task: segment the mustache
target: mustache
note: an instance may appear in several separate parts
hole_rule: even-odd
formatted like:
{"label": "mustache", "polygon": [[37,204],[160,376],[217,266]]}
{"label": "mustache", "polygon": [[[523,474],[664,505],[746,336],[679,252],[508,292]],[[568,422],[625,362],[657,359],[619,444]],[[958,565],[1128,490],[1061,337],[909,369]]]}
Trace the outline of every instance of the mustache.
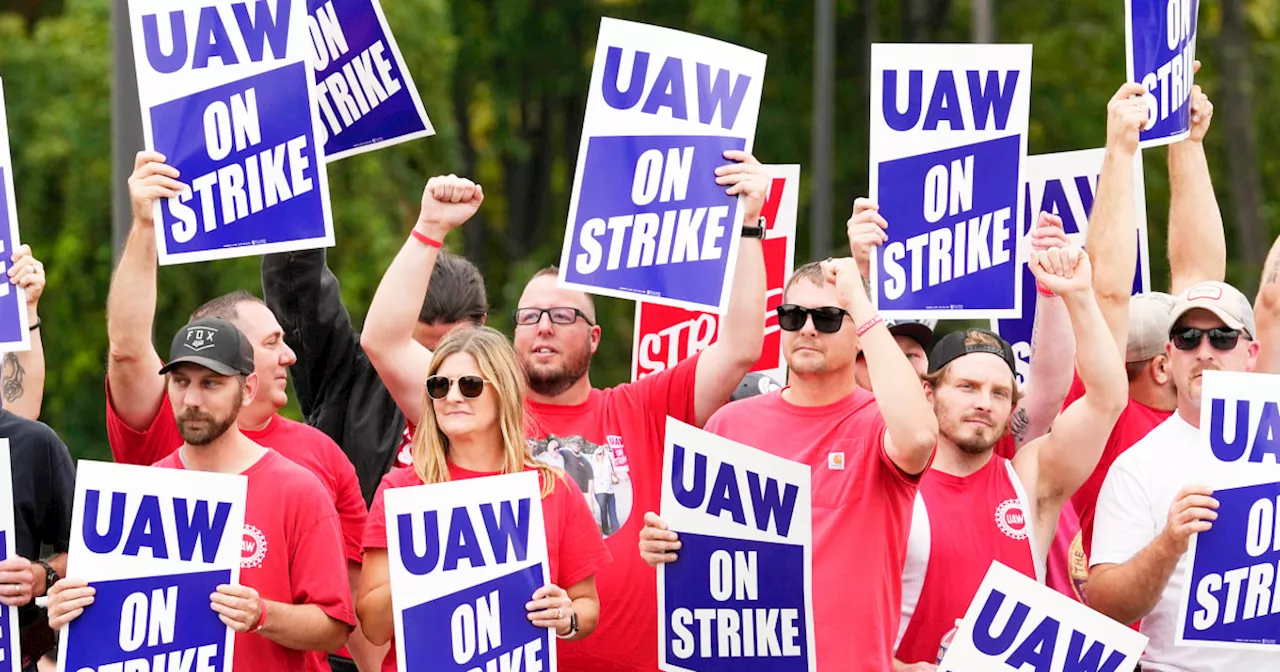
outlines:
{"label": "mustache", "polygon": [[1193,377],[1201,375],[1203,371],[1212,370],[1221,370],[1221,368],[1218,364],[1211,362],[1201,364],[1197,363],[1193,368],[1190,375]]}
{"label": "mustache", "polygon": [[984,423],[990,426],[994,426],[994,422],[990,413],[971,413],[966,415],[961,418],[962,422],[967,422],[972,420],[976,420]]}
{"label": "mustache", "polygon": [[820,351],[825,351],[825,349],[817,339],[815,339],[800,337],[793,344],[793,349],[797,349],[802,347],[809,348]]}
{"label": "mustache", "polygon": [[195,409],[187,409],[177,416],[177,421],[180,422],[198,421],[213,422],[214,419],[212,415]]}

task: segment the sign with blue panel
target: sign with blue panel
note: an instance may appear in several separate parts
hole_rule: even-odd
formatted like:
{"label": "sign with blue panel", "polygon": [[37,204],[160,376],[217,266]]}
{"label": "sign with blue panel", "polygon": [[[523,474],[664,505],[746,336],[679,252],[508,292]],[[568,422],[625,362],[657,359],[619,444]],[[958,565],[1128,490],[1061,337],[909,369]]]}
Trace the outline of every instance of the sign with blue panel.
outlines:
{"label": "sign with blue panel", "polygon": [[392,489],[385,491],[388,550],[398,669],[402,672],[501,670],[556,670],[555,639],[548,628],[539,628],[528,620],[525,606],[538,589],[549,583],[549,568],[538,472],[527,472]]}
{"label": "sign with blue panel", "polygon": [[308,62],[314,55],[304,0],[193,0],[177,6],[167,0],[130,0],[129,5],[146,149],[157,151],[178,171],[185,188],[178,196],[156,202],[155,226],[160,264],[173,264],[333,246],[333,233],[314,73]]}
{"label": "sign with blue panel", "polygon": [[92,603],[61,632],[58,664],[60,670],[150,669],[153,662],[165,669],[219,670],[231,672],[234,634],[211,608],[210,597],[219,585],[239,583],[247,477],[238,475],[126,465],[81,460],[78,464],[67,576],[87,579],[96,592]]}
{"label": "sign with blue panel", "polygon": [[667,418],[661,513],[669,528],[679,534],[681,549],[677,561],[658,566],[660,670],[698,672],[812,671],[816,669],[812,606],[812,543],[810,467],[729,440]]}
{"label": "sign with blue panel", "polygon": [[1189,138],[1191,112],[1190,95],[1193,82],[1199,0],[1125,0],[1126,20],[1126,61],[1128,81],[1142,84],[1146,90],[1145,98],[1148,106],[1148,123],[1140,135],[1140,145],[1144,147],[1161,146]]}
{"label": "sign with blue panel", "polygon": [[712,39],[653,26],[605,18],[601,23],[558,279],[563,286],[597,294],[722,314],[727,306],[736,260],[743,205],[716,182],[715,169],[730,162],[722,156],[727,149],[752,151],[766,59],[763,54]]}
{"label": "sign with blue panel", "polygon": [[3,80],[0,80],[0,352],[30,350],[30,345],[25,290],[9,283],[6,275],[13,252],[20,243],[11,157],[9,143],[3,86]]}
{"label": "sign with blue panel", "polygon": [[1031,45],[925,45],[875,44],[872,51],[870,162],[870,194],[888,223],[888,239],[872,257],[871,274],[872,300],[886,318],[1016,318],[1020,316],[1022,276],[1017,261],[1017,220],[1023,206],[1021,166],[1026,153],[1031,67]]}
{"label": "sign with blue panel", "polygon": [[[15,525],[9,439],[0,437],[0,550],[3,554],[0,560],[16,557],[15,538],[16,529]],[[21,672],[20,634],[17,607],[0,605],[0,670],[7,672]]]}

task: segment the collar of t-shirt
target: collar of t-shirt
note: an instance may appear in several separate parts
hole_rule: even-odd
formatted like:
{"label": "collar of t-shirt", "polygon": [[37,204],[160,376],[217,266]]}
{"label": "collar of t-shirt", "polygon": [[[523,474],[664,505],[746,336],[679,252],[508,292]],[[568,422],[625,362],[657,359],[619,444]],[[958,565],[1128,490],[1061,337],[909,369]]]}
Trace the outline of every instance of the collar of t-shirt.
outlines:
{"label": "collar of t-shirt", "polygon": [[821,406],[803,406],[794,404],[786,400],[784,392],[792,386],[788,386],[771,394],[776,395],[777,402],[789,412],[797,415],[817,417],[825,416],[844,411],[852,411],[875,401],[874,396],[868,391],[861,388],[855,388],[852,393],[830,404]]}
{"label": "collar of t-shirt", "polygon": [[580,404],[573,405],[551,404],[535,401],[531,399],[526,399],[526,409],[535,411],[539,415],[571,416],[580,414],[587,407],[598,402],[604,393],[600,389],[592,388],[586,400]]}
{"label": "collar of t-shirt", "polygon": [[[268,464],[270,459],[274,459],[275,450],[268,448],[261,457],[250,466],[238,475],[248,476],[264,465]],[[173,454],[176,458],[179,467],[184,470],[190,470],[185,460],[181,445]]]}

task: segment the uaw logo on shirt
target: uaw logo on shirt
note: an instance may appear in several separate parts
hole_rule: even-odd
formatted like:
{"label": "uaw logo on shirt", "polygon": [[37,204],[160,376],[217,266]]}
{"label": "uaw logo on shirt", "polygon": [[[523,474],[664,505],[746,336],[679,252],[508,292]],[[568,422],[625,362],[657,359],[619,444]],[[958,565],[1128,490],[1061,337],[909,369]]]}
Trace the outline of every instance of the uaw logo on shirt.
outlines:
{"label": "uaw logo on shirt", "polygon": [[1026,517],[1021,502],[1015,498],[1003,500],[996,508],[994,517],[997,525],[1001,532],[1012,539],[1021,541],[1028,538]]}
{"label": "uaw logo on shirt", "polygon": [[241,569],[250,569],[260,567],[264,561],[268,546],[266,537],[259,529],[252,525],[246,523],[243,528],[242,539],[242,552]]}
{"label": "uaw logo on shirt", "polygon": [[189,328],[185,336],[185,345],[189,348],[195,351],[200,351],[214,346],[214,336],[217,332],[217,329],[208,327],[193,327]]}

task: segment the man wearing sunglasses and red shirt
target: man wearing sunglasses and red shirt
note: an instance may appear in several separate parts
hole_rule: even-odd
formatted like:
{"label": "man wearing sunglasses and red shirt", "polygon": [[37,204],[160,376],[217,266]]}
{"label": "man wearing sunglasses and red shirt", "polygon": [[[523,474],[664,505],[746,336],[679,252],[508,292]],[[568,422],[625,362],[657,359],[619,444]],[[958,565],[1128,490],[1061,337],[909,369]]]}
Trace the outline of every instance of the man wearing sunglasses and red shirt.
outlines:
{"label": "man wearing sunglasses and red shirt", "polygon": [[1191,535],[1210,529],[1218,503],[1201,480],[1210,457],[1201,449],[1199,432],[1202,373],[1207,370],[1254,371],[1260,346],[1252,306],[1238,290],[1222,282],[1200,282],[1178,295],[1167,353],[1177,395],[1177,411],[1116,459],[1105,480],[1098,499],[1087,593],[1091,607],[1127,625],[1141,619],[1140,631],[1151,639],[1141,661],[1144,669],[1192,670],[1199,672],[1276,669],[1275,653],[1173,645],[1180,603],[1190,567],[1186,553]]}
{"label": "man wearing sunglasses and red shirt", "polygon": [[[938,425],[916,371],[869,300],[854,259],[842,259],[802,266],[790,277],[777,313],[790,375],[788,388],[730,404],[718,411],[705,426],[708,431],[812,467],[813,585],[828,587],[856,584],[853,592],[827,588],[814,593],[815,640],[818,669],[857,672],[882,672],[891,669],[891,653],[899,616],[902,572],[913,503],[921,474],[929,467],[937,440]],[[639,553],[650,565],[678,561],[679,540],[657,515],[648,513]],[[862,349],[875,395],[855,384],[855,357]]]}

